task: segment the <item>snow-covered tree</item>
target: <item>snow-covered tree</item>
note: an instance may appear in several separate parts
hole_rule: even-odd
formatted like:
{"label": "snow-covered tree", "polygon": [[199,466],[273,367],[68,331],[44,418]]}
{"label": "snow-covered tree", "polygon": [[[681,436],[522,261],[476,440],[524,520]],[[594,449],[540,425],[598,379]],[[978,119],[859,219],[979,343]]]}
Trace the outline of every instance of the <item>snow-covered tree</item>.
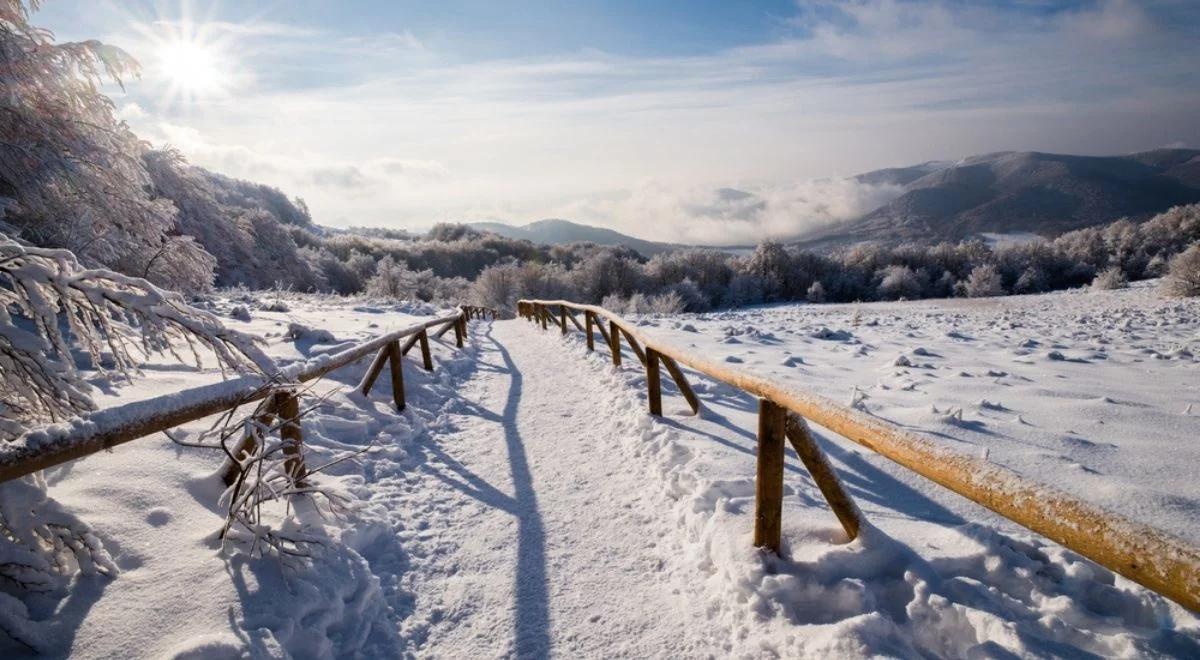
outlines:
{"label": "snow-covered tree", "polygon": [[503,264],[489,267],[482,271],[479,276],[471,286],[470,293],[470,298],[475,304],[499,310],[511,311],[515,308],[517,300],[522,296],[520,270],[519,266],[512,264]]}
{"label": "snow-covered tree", "polygon": [[1120,267],[1112,266],[1099,273],[1093,281],[1091,287],[1095,290],[1112,290],[1126,288],[1128,283],[1124,273]]}
{"label": "snow-covered tree", "polygon": [[376,265],[375,275],[367,282],[366,291],[369,296],[388,299],[414,299],[417,289],[417,282],[416,275],[401,263],[397,263],[391,256],[385,256]]}
{"label": "snow-covered tree", "polygon": [[1004,295],[1001,277],[999,271],[993,264],[987,263],[975,267],[971,272],[968,278],[964,283],[963,292],[968,297],[987,297]]}
{"label": "snow-covered tree", "polygon": [[[0,0],[0,105],[0,190],[14,201],[4,221],[24,237],[41,245],[70,249],[86,264],[112,266],[139,252],[152,252],[162,247],[175,224],[175,210],[169,201],[153,199],[147,190],[148,179],[139,157],[147,147],[115,116],[112,102],[98,90],[104,78],[121,82],[139,73],[137,63],[122,50],[96,41],[55,43],[51,33],[28,23],[32,3],[16,0]],[[167,249],[189,251],[187,244],[175,244]]]}
{"label": "snow-covered tree", "polygon": [[[149,352],[167,352],[182,360],[181,346],[199,363],[202,353],[211,355],[223,369],[276,372],[271,360],[261,352],[252,337],[226,329],[214,315],[187,306],[178,294],[164,291],[145,280],[105,270],[83,268],[69,250],[28,247],[0,234],[0,442],[9,442],[33,424],[63,419],[95,408],[89,389],[76,362],[75,351],[83,354],[97,372],[129,378]],[[47,623],[31,618],[28,603],[31,596],[62,595],[74,574],[112,574],[117,571],[99,539],[86,524],[49,497],[43,475],[36,473],[0,484],[0,631],[34,651],[47,646],[51,629]]]}
{"label": "snow-covered tree", "polygon": [[823,303],[826,299],[826,294],[824,285],[819,281],[815,281],[808,289],[806,293],[806,301],[813,303]]}
{"label": "snow-covered tree", "polygon": [[215,357],[218,366],[234,370],[271,368],[271,361],[258,348],[253,337],[225,328],[214,315],[188,306],[178,294],[165,291],[145,280],[110,271],[83,268],[68,250],[27,247],[0,233],[0,391],[4,407],[0,412],[0,438],[12,438],[32,423],[57,420],[94,409],[71,350],[81,349],[96,370],[127,378],[150,352],[167,352],[182,360],[178,345],[185,345],[196,363],[201,362],[201,348]]}
{"label": "snow-covered tree", "polygon": [[1168,295],[1181,296],[1200,296],[1200,243],[1196,243],[1170,260],[1167,276],[1163,280],[1163,288]]}
{"label": "snow-covered tree", "polygon": [[892,265],[880,270],[877,276],[880,280],[878,291],[881,298],[893,300],[900,299],[915,299],[922,296],[925,284],[917,273],[907,266],[899,265]]}
{"label": "snow-covered tree", "polygon": [[761,293],[761,301],[768,302],[780,299],[785,293],[791,269],[790,258],[785,248],[776,241],[764,241],[757,246],[753,254],[745,261],[740,270],[741,274],[757,280],[757,286]]}

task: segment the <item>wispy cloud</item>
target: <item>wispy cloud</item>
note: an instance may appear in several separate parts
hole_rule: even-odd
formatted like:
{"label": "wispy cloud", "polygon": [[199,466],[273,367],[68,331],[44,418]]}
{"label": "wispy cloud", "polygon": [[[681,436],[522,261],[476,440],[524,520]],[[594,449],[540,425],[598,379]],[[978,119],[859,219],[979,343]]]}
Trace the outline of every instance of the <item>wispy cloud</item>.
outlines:
{"label": "wispy cloud", "polygon": [[[740,243],[765,235],[785,235],[862,212],[895,192],[860,186],[839,179],[863,170],[1004,149],[1113,153],[1200,139],[1200,77],[1193,64],[1200,56],[1195,29],[1200,20],[1186,4],[1107,1],[1060,7],[1044,2],[1007,5],[867,0],[855,2],[805,2],[771,41],[701,55],[636,57],[586,49],[551,56],[474,60],[431,46],[409,31],[363,35],[285,24],[212,27],[235,45],[229,57],[254,83],[190,109],[157,107],[153,80],[131,93],[128,120],[153,139],[170,139],[197,162],[239,176],[262,179],[306,198],[322,223],[426,226],[444,219],[573,217],[653,238]],[[751,192],[749,199],[722,199],[722,187]]]}

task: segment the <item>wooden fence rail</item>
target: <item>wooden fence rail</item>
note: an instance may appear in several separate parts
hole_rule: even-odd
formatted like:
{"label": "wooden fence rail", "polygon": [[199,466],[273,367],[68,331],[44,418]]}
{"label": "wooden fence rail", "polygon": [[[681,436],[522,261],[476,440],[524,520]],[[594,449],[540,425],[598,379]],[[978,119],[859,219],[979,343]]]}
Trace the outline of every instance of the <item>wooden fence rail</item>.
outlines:
{"label": "wooden fence rail", "polygon": [[[216,383],[109,408],[63,423],[32,430],[11,442],[0,444],[0,482],[10,480],[218,413],[292,389],[295,384],[316,379],[375,353],[376,357],[359,388],[366,395],[384,366],[390,366],[395,402],[399,410],[404,408],[403,376],[400,358],[415,344],[420,344],[424,369],[431,371],[434,367],[429,347],[429,332],[455,330],[457,347],[462,347],[468,318],[496,317],[492,310],[476,307],[459,307],[452,314],[415,324],[371,339],[331,355],[323,355],[285,367],[273,375],[245,375]],[[295,397],[284,395],[269,411],[279,416],[287,441],[298,446],[300,441],[299,421],[287,413],[295,406]],[[288,471],[302,472],[301,458],[297,457]],[[227,464],[226,480],[232,467]],[[401,339],[408,339],[402,348]]]}
{"label": "wooden fence rail", "polygon": [[949,449],[927,438],[815,394],[720,363],[641,334],[636,326],[602,307],[559,300],[519,300],[518,315],[545,328],[551,319],[566,335],[568,312],[583,312],[588,349],[594,350],[593,328],[599,330],[612,355],[613,364],[620,367],[622,334],[646,369],[650,412],[662,415],[659,361],[664,365],[695,412],[701,407],[678,364],[705,375],[760,398],[754,544],[777,551],[780,545],[784,437],[791,442],[850,538],[856,537],[862,516],[807,430],[806,419],[871,450],[928,479],[1193,610],[1200,611],[1200,549],[1162,530],[1128,519],[1052,487],[1033,482],[1005,467]]}

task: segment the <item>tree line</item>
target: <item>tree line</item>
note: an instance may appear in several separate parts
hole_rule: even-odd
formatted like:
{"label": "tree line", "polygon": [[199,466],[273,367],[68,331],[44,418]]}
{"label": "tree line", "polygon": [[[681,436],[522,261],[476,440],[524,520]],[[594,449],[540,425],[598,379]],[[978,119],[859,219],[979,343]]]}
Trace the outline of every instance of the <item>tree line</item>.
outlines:
{"label": "tree line", "polygon": [[864,244],[819,253],[765,240],[751,254],[739,255],[706,249],[689,249],[659,254],[645,261],[611,250],[593,250],[587,255],[570,261],[546,263],[498,263],[482,271],[470,289],[472,303],[510,310],[516,298],[565,298],[600,304],[617,312],[677,312],[790,301],[847,302],[1036,293],[1088,285],[1114,289],[1129,281],[1169,275],[1173,293],[1195,296],[1199,292],[1183,283],[1200,276],[1200,269],[1190,265],[1200,258],[1200,204],[1173,208],[1141,224],[1123,219],[1107,225],[1076,230],[1053,239],[996,245],[977,240],[956,243],[884,245]]}

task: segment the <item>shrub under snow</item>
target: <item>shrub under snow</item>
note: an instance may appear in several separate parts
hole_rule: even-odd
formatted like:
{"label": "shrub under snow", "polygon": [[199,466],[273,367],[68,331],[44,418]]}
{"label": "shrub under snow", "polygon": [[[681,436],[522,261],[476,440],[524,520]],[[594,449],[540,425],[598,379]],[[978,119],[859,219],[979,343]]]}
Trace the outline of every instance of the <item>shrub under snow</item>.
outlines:
{"label": "shrub under snow", "polygon": [[1125,288],[1129,285],[1127,279],[1122,269],[1115,267],[1111,267],[1106,269],[1096,276],[1091,285],[1094,290],[1112,290]]}
{"label": "shrub under snow", "polygon": [[974,268],[971,272],[963,287],[964,294],[969,297],[984,297],[999,296],[1004,294],[1001,277],[997,268],[991,264],[983,264]]}
{"label": "shrub under snow", "polygon": [[1164,291],[1169,295],[1182,296],[1200,296],[1200,242],[1171,259],[1167,275],[1163,282]]}

